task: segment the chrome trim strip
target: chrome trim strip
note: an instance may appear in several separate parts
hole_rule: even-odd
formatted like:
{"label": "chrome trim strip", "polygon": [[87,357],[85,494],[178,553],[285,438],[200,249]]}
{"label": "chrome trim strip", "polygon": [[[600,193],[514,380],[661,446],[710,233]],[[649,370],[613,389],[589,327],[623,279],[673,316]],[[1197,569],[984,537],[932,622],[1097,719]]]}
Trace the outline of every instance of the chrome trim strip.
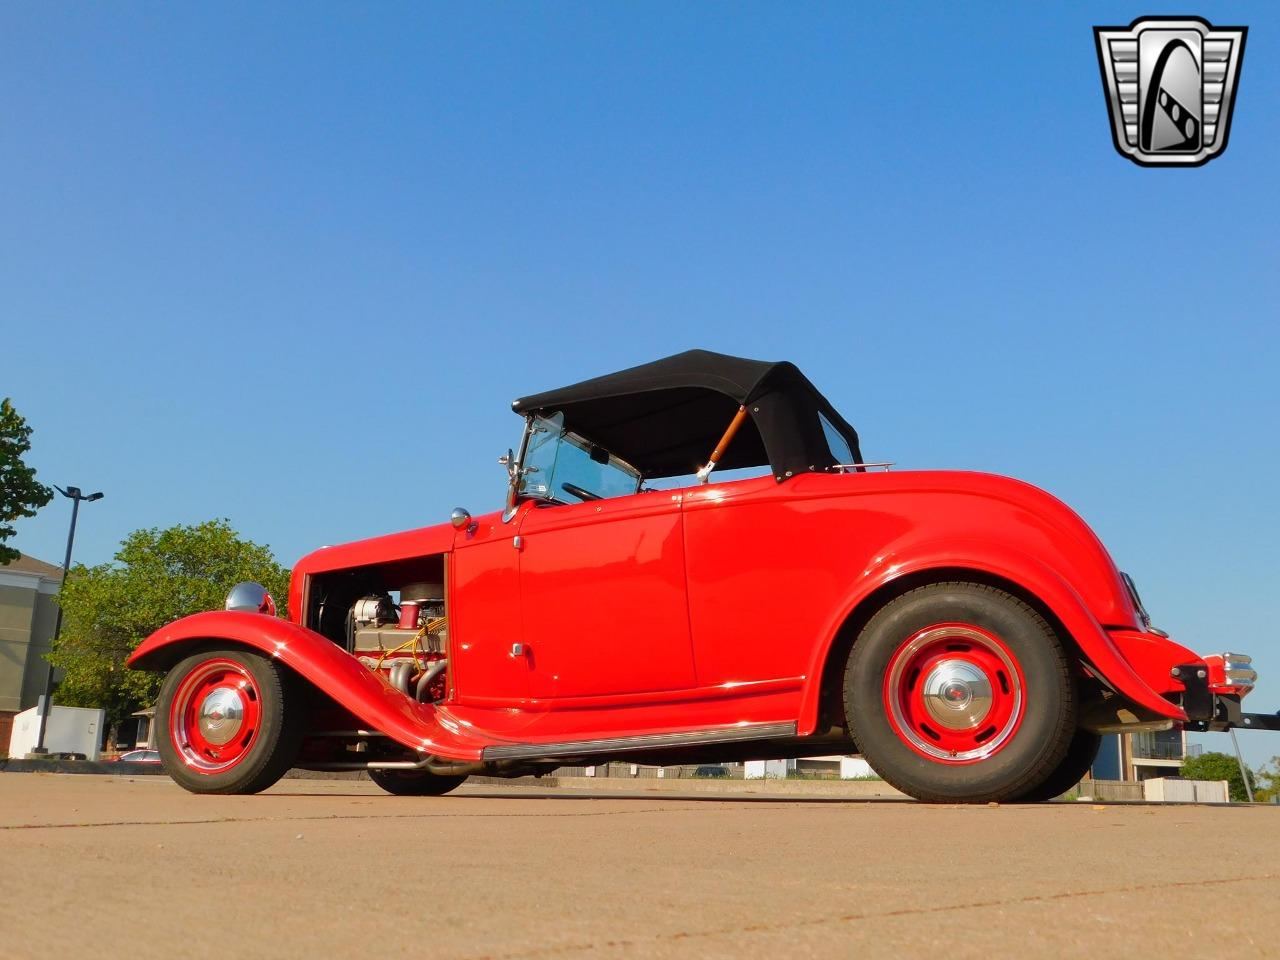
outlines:
{"label": "chrome trim strip", "polygon": [[891,461],[881,462],[838,463],[832,466],[844,473],[855,472],[860,469],[867,470],[874,468],[883,469],[886,473],[897,463]]}
{"label": "chrome trim strip", "polygon": [[323,771],[344,771],[380,769],[417,770],[424,769],[433,761],[429,758],[418,761],[379,761],[357,762],[308,762],[300,765],[300,769]]}
{"label": "chrome trim strip", "polygon": [[681,733],[658,734],[571,742],[536,744],[528,743],[485,747],[482,754],[484,760],[547,758],[633,752],[674,747],[707,745],[736,742],[791,737],[796,735],[796,723],[762,723]]}
{"label": "chrome trim strip", "polygon": [[408,771],[429,770],[432,766],[451,763],[452,761],[443,761],[438,757],[422,754],[419,760],[347,762],[330,762],[308,763],[301,765],[301,769],[338,771],[347,770],[404,770]]}

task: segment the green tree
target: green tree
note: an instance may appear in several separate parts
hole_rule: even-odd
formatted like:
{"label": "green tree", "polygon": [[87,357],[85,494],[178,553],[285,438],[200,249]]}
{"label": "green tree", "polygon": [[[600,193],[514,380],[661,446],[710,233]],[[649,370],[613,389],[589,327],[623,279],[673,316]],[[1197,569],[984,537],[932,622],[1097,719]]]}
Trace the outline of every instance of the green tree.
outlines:
{"label": "green tree", "polygon": [[35,480],[35,471],[24,463],[23,458],[30,448],[30,427],[13,406],[9,398],[4,398],[0,403],[0,566],[19,558],[19,551],[5,544],[14,534],[13,521],[22,518],[33,517],[38,509],[48,503],[52,497],[52,490]]}
{"label": "green tree", "polygon": [[1255,790],[1255,799],[1264,802],[1271,802],[1280,792],[1280,756],[1275,756],[1256,773],[1257,782],[1259,786]]}
{"label": "green tree", "polygon": [[[1183,764],[1179,775],[1188,779],[1203,780],[1228,780],[1230,800],[1240,802],[1248,801],[1248,797],[1241,774],[1240,767],[1235,757],[1221,752],[1207,752],[1198,756],[1188,758]],[[1254,773],[1249,770],[1249,784],[1256,790]]]}
{"label": "green tree", "polygon": [[74,566],[57,599],[63,610],[63,631],[50,659],[66,672],[54,697],[56,703],[105,709],[113,743],[116,729],[132,712],[153,702],[161,682],[157,675],[127,669],[124,664],[130,653],[152,632],[171,621],[196,612],[222,608],[227,591],[239,581],[252,580],[263,584],[276,597],[280,614],[286,613],[289,571],[277,563],[269,548],[241,538],[224,519],[199,524],[137,530],[126,538],[115,555],[115,562],[92,567]]}

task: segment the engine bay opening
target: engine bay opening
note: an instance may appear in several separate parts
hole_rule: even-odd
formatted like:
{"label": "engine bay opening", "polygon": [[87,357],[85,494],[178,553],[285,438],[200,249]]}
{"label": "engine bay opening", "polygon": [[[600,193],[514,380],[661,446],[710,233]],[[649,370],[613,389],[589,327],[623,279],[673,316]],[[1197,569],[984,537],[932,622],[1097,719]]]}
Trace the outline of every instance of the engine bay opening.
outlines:
{"label": "engine bay opening", "polygon": [[330,639],[407,696],[424,703],[438,703],[449,698],[446,568],[445,555],[436,555],[314,575],[308,587],[305,625]]}

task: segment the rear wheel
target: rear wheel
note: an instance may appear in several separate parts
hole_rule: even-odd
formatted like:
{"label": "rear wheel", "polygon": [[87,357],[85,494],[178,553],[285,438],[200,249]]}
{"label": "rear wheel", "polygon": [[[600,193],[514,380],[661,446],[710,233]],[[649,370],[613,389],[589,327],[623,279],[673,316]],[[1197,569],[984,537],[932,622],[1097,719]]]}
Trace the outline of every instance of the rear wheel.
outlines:
{"label": "rear wheel", "polygon": [[957,582],[930,585],[907,592],[878,611],[858,637],[849,656],[845,678],[845,707],[851,733],[870,765],[887,781],[917,799],[939,802],[1010,801],[1045,783],[1064,761],[1076,726],[1076,696],[1068,658],[1052,628],[1034,609],[1006,592],[985,585]]}
{"label": "rear wheel", "polygon": [[302,711],[295,678],[269,658],[242,648],[208,649],[188,656],[171,669],[164,680],[156,706],[157,747],[166,772],[182,787],[197,793],[244,794],[260,792],[275,783],[295,761],[301,738]]}
{"label": "rear wheel", "polygon": [[468,778],[464,776],[437,775],[424,770],[370,769],[369,774],[372,781],[390,794],[409,796],[438,796],[446,794],[461,785]]}
{"label": "rear wheel", "polygon": [[1081,728],[1074,735],[1065,758],[1044,783],[1016,798],[1019,802],[1041,802],[1055,799],[1079,783],[1092,766],[1100,750],[1101,735]]}

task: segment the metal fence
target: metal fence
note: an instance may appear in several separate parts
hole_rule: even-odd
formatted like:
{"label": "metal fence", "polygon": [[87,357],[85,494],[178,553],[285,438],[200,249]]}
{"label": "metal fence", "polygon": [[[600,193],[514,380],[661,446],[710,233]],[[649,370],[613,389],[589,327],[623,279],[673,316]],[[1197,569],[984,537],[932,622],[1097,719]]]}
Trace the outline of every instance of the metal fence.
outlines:
{"label": "metal fence", "polygon": [[1138,759],[1178,760],[1201,755],[1204,746],[1200,744],[1184,744],[1183,736],[1180,732],[1175,735],[1145,732],[1131,734],[1133,756]]}
{"label": "metal fence", "polygon": [[1067,793],[1066,797],[1080,797],[1085,796],[1102,801],[1135,800],[1144,800],[1143,784],[1139,782],[1091,779],[1084,781]]}
{"label": "metal fence", "polygon": [[1171,741],[1157,738],[1150,734],[1139,733],[1133,734],[1131,740],[1134,759],[1184,760],[1185,752],[1184,747],[1181,741]]}

